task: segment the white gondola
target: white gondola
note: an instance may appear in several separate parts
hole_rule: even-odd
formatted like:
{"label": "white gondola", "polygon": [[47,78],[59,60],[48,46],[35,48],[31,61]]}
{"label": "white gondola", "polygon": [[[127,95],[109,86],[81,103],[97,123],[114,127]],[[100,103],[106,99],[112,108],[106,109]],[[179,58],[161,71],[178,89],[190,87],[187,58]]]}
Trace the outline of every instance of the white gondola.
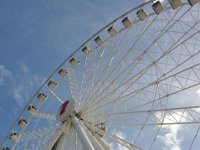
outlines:
{"label": "white gondola", "polygon": [[48,82],[48,85],[49,89],[53,90],[59,85],[57,83],[52,80]]}
{"label": "white gondola", "polygon": [[188,0],[188,3],[192,6],[196,4],[198,2],[200,2],[199,0]]}
{"label": "white gondola", "polygon": [[170,2],[171,7],[174,9],[175,9],[181,6],[182,5],[181,0],[169,0]]}
{"label": "white gondola", "polygon": [[123,24],[125,28],[131,28],[132,24],[132,23],[128,17],[126,17],[122,20],[122,24]]}
{"label": "white gondola", "polygon": [[102,45],[104,42],[104,40],[99,36],[97,36],[94,40],[98,46]]}
{"label": "white gondola", "polygon": [[148,16],[146,12],[145,13],[144,9],[139,9],[141,10],[137,11],[137,13],[136,13],[140,21],[141,21],[145,20]]}
{"label": "white gondola", "polygon": [[33,115],[37,112],[37,108],[35,106],[31,105],[27,108],[27,111],[31,113]]}
{"label": "white gondola", "polygon": [[18,141],[20,137],[18,133],[14,132],[12,132],[9,137],[9,139],[13,141],[14,142],[18,142]]}
{"label": "white gondola", "polygon": [[68,72],[62,68],[61,68],[58,72],[59,75],[63,78],[67,76],[68,74]]}
{"label": "white gondola", "polygon": [[99,135],[101,137],[103,137],[106,131],[106,127],[105,123],[99,123],[94,126],[99,130],[97,130],[94,132]]}
{"label": "white gondola", "polygon": [[156,1],[158,2],[155,2],[152,6],[153,9],[157,15],[164,11],[164,9],[161,3],[159,2],[161,1]]}
{"label": "white gondola", "polygon": [[28,125],[28,121],[23,118],[22,118],[18,121],[18,125],[22,128],[25,129]]}
{"label": "white gondola", "polygon": [[80,61],[79,61],[74,57],[73,56],[70,60],[70,63],[74,66],[78,65]]}
{"label": "white gondola", "polygon": [[12,149],[7,146],[5,146],[1,149],[4,150],[10,150]]}
{"label": "white gondola", "polygon": [[91,52],[91,51],[88,46],[85,46],[82,50],[82,51],[87,57]]}
{"label": "white gondola", "polygon": [[112,26],[107,30],[111,37],[112,36],[113,36],[117,34],[117,30]]}
{"label": "white gondola", "polygon": [[44,102],[48,97],[47,95],[43,93],[39,93],[37,97],[40,101]]}

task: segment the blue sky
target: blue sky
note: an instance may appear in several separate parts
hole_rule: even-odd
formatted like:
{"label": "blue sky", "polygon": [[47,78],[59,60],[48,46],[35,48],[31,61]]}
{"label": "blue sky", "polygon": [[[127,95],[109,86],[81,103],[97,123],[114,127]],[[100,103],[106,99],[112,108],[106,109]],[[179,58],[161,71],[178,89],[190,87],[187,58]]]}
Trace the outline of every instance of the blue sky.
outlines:
{"label": "blue sky", "polygon": [[80,45],[98,30],[121,14],[143,2],[143,0],[122,0],[87,0],[83,1],[77,0],[78,1],[70,0],[19,0],[15,1],[7,0],[1,0],[0,3],[0,78],[0,92],[1,96],[0,101],[0,116],[1,120],[0,131],[0,142],[2,142],[10,127],[15,120],[21,109],[25,106],[27,101],[34,93],[41,84],[60,63],[68,56]]}

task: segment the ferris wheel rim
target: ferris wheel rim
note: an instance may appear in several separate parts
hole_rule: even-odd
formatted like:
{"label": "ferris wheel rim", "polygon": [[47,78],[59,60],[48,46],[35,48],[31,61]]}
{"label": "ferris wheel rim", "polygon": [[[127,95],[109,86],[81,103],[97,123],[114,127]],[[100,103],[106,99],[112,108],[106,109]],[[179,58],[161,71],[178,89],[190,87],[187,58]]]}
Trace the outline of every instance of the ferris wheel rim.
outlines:
{"label": "ferris wheel rim", "polygon": [[89,41],[95,37],[101,32],[105,29],[107,28],[114,23],[125,16],[129,13],[145,5],[153,2],[155,0],[150,0],[146,2],[141,4],[138,6],[131,9],[115,19],[106,25],[98,31],[84,42],[73,52],[58,66],[56,70],[51,73],[50,75],[38,89],[33,96],[32,96],[16,119],[13,124],[10,128],[7,135],[6,136],[1,144],[0,148],[1,146],[2,148],[4,141],[5,143],[5,140],[9,137],[9,133],[14,129],[14,127],[17,123],[17,122],[21,117],[24,111],[26,111],[26,109],[32,101],[42,89],[50,80],[65,63],[78,51],[82,49],[80,48],[84,48],[82,47],[87,44]]}
{"label": "ferris wheel rim", "polygon": [[[115,19],[102,28],[87,40],[71,54],[66,58],[68,59],[65,59],[63,63],[60,63],[62,64],[58,66],[56,70],[52,73],[42,85],[36,92],[32,97],[27,103],[27,104],[20,114],[19,115],[15,122],[14,122],[12,127],[10,129],[7,136],[6,137],[3,141],[1,146],[3,146],[3,144],[6,140],[8,138],[9,134],[14,128],[17,123],[17,122],[21,117],[26,110],[29,105],[30,103],[31,105],[32,100],[36,97],[43,88],[50,80],[66,62],[68,62],[70,59],[71,58],[86,45],[87,45],[88,42],[93,39],[99,34],[110,26],[124,17],[128,14],[138,9],[139,8],[141,8],[146,5],[150,3],[154,2],[154,0],[150,0],[150,1],[144,3],[134,8],[120,16],[116,19]],[[186,4],[190,5],[188,3],[184,3],[184,5]]]}

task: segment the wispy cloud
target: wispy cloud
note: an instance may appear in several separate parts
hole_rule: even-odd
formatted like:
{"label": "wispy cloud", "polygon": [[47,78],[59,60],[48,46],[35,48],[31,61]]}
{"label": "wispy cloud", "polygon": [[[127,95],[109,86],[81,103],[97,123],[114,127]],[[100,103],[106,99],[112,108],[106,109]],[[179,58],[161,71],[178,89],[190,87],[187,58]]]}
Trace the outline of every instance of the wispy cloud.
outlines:
{"label": "wispy cloud", "polygon": [[181,126],[179,125],[174,125],[170,126],[164,126],[163,128],[167,130],[169,132],[164,135],[165,136],[160,137],[166,146],[165,149],[168,150],[166,149],[175,150],[179,150],[181,149],[180,144],[181,146],[181,139],[178,138],[178,133],[181,128]]}
{"label": "wispy cloud", "polygon": [[12,79],[12,72],[3,65],[0,64],[0,86],[2,86],[3,85],[5,80],[8,79]]}
{"label": "wispy cloud", "polygon": [[[178,135],[179,131],[183,128],[182,127],[181,125],[169,125],[165,126],[162,126],[162,129],[165,129],[163,130],[167,132],[163,135],[165,136],[160,136],[158,137],[162,140],[166,147],[164,147],[164,150],[180,150],[181,148],[181,138],[178,137]],[[170,120],[176,119],[177,120],[182,120],[183,122],[184,118],[183,117],[182,119],[180,115],[176,115],[170,116],[166,115],[166,119],[167,118]],[[164,123],[170,121],[166,120],[168,121],[164,121]],[[179,114],[179,112],[176,113]]]}
{"label": "wispy cloud", "polygon": [[[108,145],[112,148],[111,149],[115,150],[113,149],[122,150],[127,150],[129,149],[125,147],[118,143],[117,144],[115,143],[111,143]],[[126,136],[123,132],[119,131],[114,131],[113,134],[117,136],[117,137],[121,139],[126,140],[127,137]]]}
{"label": "wispy cloud", "polygon": [[21,66],[22,71],[25,73],[26,73],[30,70],[29,69],[26,64],[22,63]]}
{"label": "wispy cloud", "polygon": [[33,89],[38,87],[44,82],[45,78],[41,78],[36,75],[30,76],[32,75],[28,75],[29,77],[24,79],[24,80],[19,83],[19,85],[18,85],[13,89],[12,93],[18,106],[20,106],[20,107],[25,105],[29,99],[31,95],[31,93],[32,95],[34,91]]}
{"label": "wispy cloud", "polygon": [[[45,78],[40,77],[37,75],[33,75],[28,73],[29,67],[25,64],[24,63],[20,65],[21,71],[22,72],[18,72],[18,75],[14,77],[16,78],[15,80],[16,82],[14,87],[12,91],[12,94],[18,107],[23,107],[27,102],[31,96],[32,93],[33,95],[34,90],[38,87],[44,82]],[[17,110],[13,111],[16,112],[16,111]]]}
{"label": "wispy cloud", "polygon": [[196,92],[196,95],[197,93],[200,98],[200,90],[199,88]]}
{"label": "wispy cloud", "polygon": [[24,104],[25,103],[26,103],[29,96],[29,90],[32,85],[30,84],[32,83],[25,83],[22,85],[20,85],[13,89],[13,95],[15,99],[18,106],[23,106]]}

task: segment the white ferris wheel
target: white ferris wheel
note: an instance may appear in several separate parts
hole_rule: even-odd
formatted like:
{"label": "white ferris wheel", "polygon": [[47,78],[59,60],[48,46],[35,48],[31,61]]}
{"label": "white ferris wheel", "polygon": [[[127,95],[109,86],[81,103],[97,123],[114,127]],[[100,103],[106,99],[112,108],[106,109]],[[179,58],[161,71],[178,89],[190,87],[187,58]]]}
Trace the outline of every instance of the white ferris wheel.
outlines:
{"label": "white ferris wheel", "polygon": [[5,138],[1,146],[1,150],[8,150],[12,149],[21,150],[43,150],[92,150],[129,149],[134,150],[159,149],[199,149],[200,129],[200,48],[200,5],[199,0],[173,0],[155,1],[151,0],[142,4],[120,16],[97,32],[78,48],[56,69],[28,102],[26,106],[21,112]]}

